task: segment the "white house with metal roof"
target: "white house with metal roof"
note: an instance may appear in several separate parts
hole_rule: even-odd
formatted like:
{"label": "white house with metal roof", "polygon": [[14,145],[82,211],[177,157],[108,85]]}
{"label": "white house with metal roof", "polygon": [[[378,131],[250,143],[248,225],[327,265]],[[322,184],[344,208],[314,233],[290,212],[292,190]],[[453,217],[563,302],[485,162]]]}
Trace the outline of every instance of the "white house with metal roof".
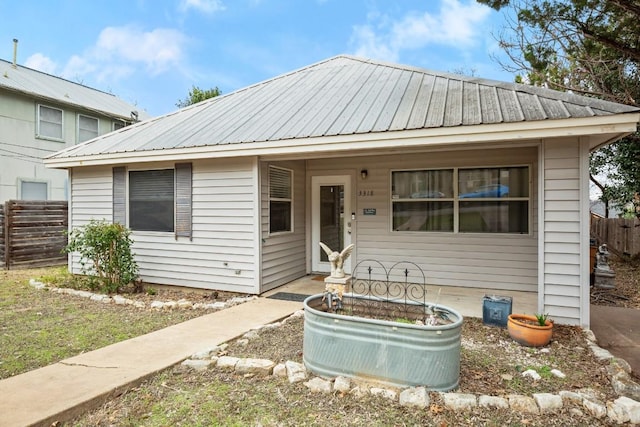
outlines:
{"label": "white house with metal roof", "polygon": [[[557,322],[589,325],[589,207],[588,152],[637,130],[640,109],[546,89],[429,71],[424,69],[345,56],[338,56],[166,115],[142,122],[56,153],[45,160],[47,167],[69,169],[71,178],[70,223],[75,228],[100,217],[130,226],[142,278],[147,282],[259,294],[310,273],[330,269],[317,242],[322,241],[337,249],[355,242],[351,263],[373,258],[388,266],[398,261],[413,261],[425,271],[429,285],[483,288],[490,292],[526,291],[537,297],[539,312],[549,313]],[[71,259],[70,268],[78,270],[77,259]]]}
{"label": "white house with metal roof", "polygon": [[110,94],[0,59],[0,202],[11,199],[50,199],[63,200],[67,198],[67,174],[63,171],[47,169],[42,162],[43,158],[62,149],[112,131],[149,116],[137,107]]}

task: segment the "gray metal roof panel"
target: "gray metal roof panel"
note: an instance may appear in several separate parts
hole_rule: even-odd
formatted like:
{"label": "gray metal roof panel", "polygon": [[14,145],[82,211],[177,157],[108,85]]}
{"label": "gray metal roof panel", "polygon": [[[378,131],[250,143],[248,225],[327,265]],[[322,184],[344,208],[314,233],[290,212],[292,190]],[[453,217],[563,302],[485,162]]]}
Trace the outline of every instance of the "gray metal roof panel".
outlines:
{"label": "gray metal roof panel", "polygon": [[114,95],[58,77],[19,65],[14,66],[11,62],[0,59],[0,89],[5,89],[21,93],[27,96],[37,98],[64,105],[69,105],[110,116],[131,120],[131,111],[137,111],[139,119],[143,120],[150,117],[146,112],[135,106],[122,100]]}
{"label": "gray metal roof panel", "polygon": [[640,111],[638,108],[547,89],[438,72],[346,56],[338,56],[236,91],[185,108],[96,139],[56,154],[51,157],[67,157],[212,145],[259,142],[386,131],[547,120],[587,117]]}

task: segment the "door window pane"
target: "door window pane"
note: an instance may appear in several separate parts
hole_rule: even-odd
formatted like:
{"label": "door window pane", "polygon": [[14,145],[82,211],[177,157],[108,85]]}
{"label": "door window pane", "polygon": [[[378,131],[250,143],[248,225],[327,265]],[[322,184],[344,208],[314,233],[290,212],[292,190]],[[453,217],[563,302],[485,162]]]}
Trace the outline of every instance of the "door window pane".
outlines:
{"label": "door window pane", "polygon": [[[335,185],[331,186],[320,186],[320,241],[324,243],[332,249],[340,251],[344,244],[344,186],[340,185]],[[324,251],[320,251],[320,257],[322,262],[328,262],[328,256]]]}

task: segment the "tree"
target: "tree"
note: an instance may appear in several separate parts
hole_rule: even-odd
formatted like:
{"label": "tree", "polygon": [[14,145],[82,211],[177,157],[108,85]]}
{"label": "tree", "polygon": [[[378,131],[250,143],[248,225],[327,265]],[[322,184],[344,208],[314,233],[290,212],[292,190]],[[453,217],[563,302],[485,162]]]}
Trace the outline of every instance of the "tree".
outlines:
{"label": "tree", "polygon": [[203,90],[198,87],[194,85],[189,92],[188,96],[184,99],[178,101],[175,105],[179,108],[183,108],[188,106],[205,100],[211,98],[219,96],[221,93],[218,87],[215,87],[207,90]]}
{"label": "tree", "polygon": [[[509,58],[509,63],[500,62],[504,69],[519,74],[517,81],[563,90],[640,107],[640,3],[636,0],[476,0],[495,9],[504,11],[507,21],[506,31],[498,36],[498,42]],[[592,182],[602,190],[601,198],[607,207],[610,201],[621,207],[639,198],[633,196],[640,193],[640,134],[636,133],[614,144],[596,151],[592,154],[590,168]],[[635,210],[640,218],[640,205]]]}

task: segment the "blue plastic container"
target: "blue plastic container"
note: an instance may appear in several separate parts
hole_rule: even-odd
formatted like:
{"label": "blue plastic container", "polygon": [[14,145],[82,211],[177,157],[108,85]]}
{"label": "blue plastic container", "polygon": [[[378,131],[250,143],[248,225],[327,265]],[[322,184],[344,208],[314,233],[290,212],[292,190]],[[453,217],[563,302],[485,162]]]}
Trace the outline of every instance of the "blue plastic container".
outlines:
{"label": "blue plastic container", "polygon": [[512,312],[512,297],[491,295],[485,295],[483,298],[483,323],[487,325],[502,327],[507,327],[508,317]]}

